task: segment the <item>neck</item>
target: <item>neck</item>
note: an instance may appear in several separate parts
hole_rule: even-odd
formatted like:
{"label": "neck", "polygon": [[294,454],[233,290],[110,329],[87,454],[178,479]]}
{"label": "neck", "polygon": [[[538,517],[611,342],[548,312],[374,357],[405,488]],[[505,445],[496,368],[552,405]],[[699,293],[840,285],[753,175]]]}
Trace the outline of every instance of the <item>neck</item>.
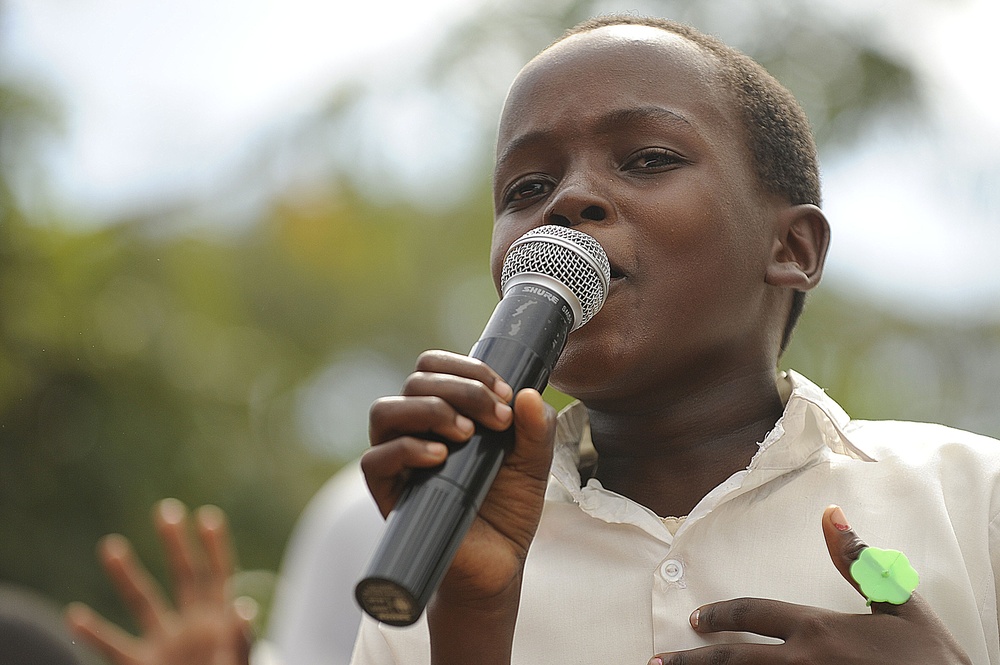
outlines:
{"label": "neck", "polygon": [[693,388],[687,385],[683,391],[665,390],[640,403],[631,403],[624,408],[588,403],[592,437],[599,456],[597,477],[605,488],[633,499],[662,516],[685,516],[706,494],[736,471],[746,468],[764,438],[781,416],[783,406],[776,387],[774,370],[736,373]]}

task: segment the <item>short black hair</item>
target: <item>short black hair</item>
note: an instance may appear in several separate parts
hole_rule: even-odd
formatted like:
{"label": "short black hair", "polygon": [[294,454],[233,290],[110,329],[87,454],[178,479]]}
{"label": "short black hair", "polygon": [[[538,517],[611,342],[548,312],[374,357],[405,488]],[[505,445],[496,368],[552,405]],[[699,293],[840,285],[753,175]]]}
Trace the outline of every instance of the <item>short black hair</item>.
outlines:
{"label": "short black hair", "polygon": [[[816,143],[808,120],[796,98],[756,61],[714,37],[685,24],[667,19],[626,14],[610,14],[589,19],[568,30],[555,43],[577,34],[615,25],[638,25],[661,29],[684,38],[716,57],[722,78],[732,93],[745,129],[747,141],[758,181],[765,192],[786,197],[791,204],[822,204]],[[780,351],[784,351],[804,306],[805,292],[796,289],[782,336]]]}

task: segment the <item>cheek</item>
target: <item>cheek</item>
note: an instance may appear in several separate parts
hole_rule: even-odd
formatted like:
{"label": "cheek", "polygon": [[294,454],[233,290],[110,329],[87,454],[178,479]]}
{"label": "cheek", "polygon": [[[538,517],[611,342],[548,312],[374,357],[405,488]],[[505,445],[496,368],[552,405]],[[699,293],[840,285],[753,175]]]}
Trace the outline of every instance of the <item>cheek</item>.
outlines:
{"label": "cheek", "polygon": [[515,238],[508,238],[494,226],[493,238],[492,236],[489,264],[491,275],[494,283],[498,291],[500,290],[500,280],[502,272],[503,262],[507,250]]}
{"label": "cheek", "polygon": [[702,187],[692,187],[680,195],[644,211],[645,215],[654,215],[659,222],[646,228],[640,247],[645,247],[646,261],[653,265],[657,264],[689,287],[745,276],[759,260],[759,219],[721,188],[722,192],[707,191]]}
{"label": "cheek", "polygon": [[519,238],[537,225],[530,219],[522,219],[512,216],[505,216],[494,222],[491,244],[490,257],[490,269],[494,282],[499,292],[500,286],[500,280],[505,256],[511,245]]}

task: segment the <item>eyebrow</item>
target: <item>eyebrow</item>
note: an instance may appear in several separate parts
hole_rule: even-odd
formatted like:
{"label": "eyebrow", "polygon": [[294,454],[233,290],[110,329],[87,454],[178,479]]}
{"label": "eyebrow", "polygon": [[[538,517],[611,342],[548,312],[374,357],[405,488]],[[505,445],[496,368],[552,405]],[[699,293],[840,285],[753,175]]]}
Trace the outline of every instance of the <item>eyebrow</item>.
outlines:
{"label": "eyebrow", "polygon": [[[650,105],[611,110],[598,118],[595,127],[597,133],[608,133],[623,125],[637,124],[648,121],[666,122],[683,128],[689,131],[694,129],[693,125],[682,115],[660,106]],[[508,142],[503,151],[496,158],[495,173],[509,157],[509,156],[527,144],[543,140],[549,133],[544,130],[537,130],[520,135]]]}
{"label": "eyebrow", "polygon": [[689,129],[693,129],[692,125],[684,116],[663,107],[651,105],[650,106],[634,107],[612,110],[598,119],[597,126],[599,130],[607,131],[624,124],[633,124],[649,120],[658,121],[665,121],[671,124],[679,124],[685,126]]}

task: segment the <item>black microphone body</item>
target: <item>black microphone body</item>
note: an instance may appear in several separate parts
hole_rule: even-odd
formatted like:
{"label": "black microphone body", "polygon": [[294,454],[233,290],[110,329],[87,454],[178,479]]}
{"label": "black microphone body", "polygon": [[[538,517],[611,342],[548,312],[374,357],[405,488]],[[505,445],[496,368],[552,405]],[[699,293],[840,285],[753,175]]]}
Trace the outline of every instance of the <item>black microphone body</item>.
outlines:
{"label": "black microphone body", "polygon": [[[408,625],[416,621],[439,584],[477,513],[505,457],[514,445],[513,427],[501,433],[478,426],[469,442],[451,447],[446,461],[434,469],[416,472],[388,519],[381,541],[356,591],[357,600],[369,615],[390,625]],[[559,293],[541,284],[527,282],[516,285],[505,294],[469,355],[486,363],[516,391],[529,387],[542,390],[573,326],[574,320],[572,309]]]}
{"label": "black microphone body", "polygon": [[[501,433],[479,426],[469,441],[459,445],[449,444],[449,455],[439,467],[414,472],[389,518],[383,536],[355,592],[358,603],[371,617],[391,625],[409,625],[417,620],[444,576],[514,442],[513,427]],[[501,278],[503,297],[469,355],[490,365],[516,392],[525,388],[543,389],[570,333],[590,320],[602,308],[610,282],[610,266],[605,252],[594,238],[572,228],[548,225],[531,230],[513,243],[505,256]]]}

